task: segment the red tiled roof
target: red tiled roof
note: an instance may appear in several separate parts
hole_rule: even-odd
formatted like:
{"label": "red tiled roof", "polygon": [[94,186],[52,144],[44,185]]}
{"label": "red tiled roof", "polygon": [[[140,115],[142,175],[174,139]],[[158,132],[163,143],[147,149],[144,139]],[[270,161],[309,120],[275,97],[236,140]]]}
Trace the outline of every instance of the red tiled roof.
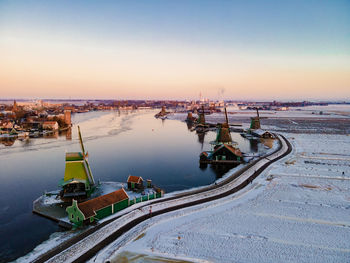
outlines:
{"label": "red tiled roof", "polygon": [[87,201],[86,201],[82,203],[78,204],[79,209],[81,210],[84,215],[86,219],[92,216],[96,215],[96,213],[95,212],[103,208],[119,202],[129,198],[127,194],[123,188],[110,193]]}
{"label": "red tiled roof", "polygon": [[136,176],[131,176],[131,174],[128,178],[127,182],[130,183],[128,182],[137,183],[141,183],[141,181],[143,181],[142,177]]}

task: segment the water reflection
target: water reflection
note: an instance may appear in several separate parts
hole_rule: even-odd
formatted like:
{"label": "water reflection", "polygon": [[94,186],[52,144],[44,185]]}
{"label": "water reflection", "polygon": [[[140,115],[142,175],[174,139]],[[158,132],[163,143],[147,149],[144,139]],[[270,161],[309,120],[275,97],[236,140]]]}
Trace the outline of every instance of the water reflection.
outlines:
{"label": "water reflection", "polygon": [[227,173],[227,172],[233,168],[238,166],[238,164],[224,165],[222,165],[210,164],[210,169],[215,173],[216,177],[216,179],[222,178],[223,175]]}
{"label": "water reflection", "polygon": [[69,129],[61,131],[55,130],[57,131],[45,131],[40,134],[39,131],[36,136],[32,137],[26,136],[22,136],[11,138],[4,138],[0,139],[0,145],[4,145],[6,147],[13,146],[13,147],[17,146],[21,146],[26,147],[30,145],[34,145],[37,143],[41,144],[40,143],[42,139],[56,140],[60,138],[61,137],[66,139],[67,140],[72,140],[72,128],[69,128]]}
{"label": "water reflection", "polygon": [[198,137],[198,141],[201,145],[201,150],[203,150],[205,135],[205,133],[197,133]]}
{"label": "water reflection", "polygon": [[269,148],[272,148],[273,147],[274,139],[266,138],[267,139],[261,138],[260,141],[261,143]]}
{"label": "water reflection", "polygon": [[59,135],[59,131],[57,130],[52,132],[51,132],[43,135],[44,138],[47,139],[58,139]]}
{"label": "water reflection", "polygon": [[250,151],[253,152],[257,152],[259,148],[258,145],[259,147],[259,141],[256,139],[251,139],[249,140],[250,146]]}
{"label": "water reflection", "polygon": [[69,128],[60,132],[60,136],[65,136],[66,140],[72,140],[72,127],[69,127]]}
{"label": "water reflection", "polygon": [[11,146],[15,143],[16,139],[8,139],[4,140],[1,140],[0,143],[7,147],[10,146]]}
{"label": "water reflection", "polygon": [[187,126],[188,131],[189,130],[192,130],[194,127],[194,123],[192,122],[186,122]]}

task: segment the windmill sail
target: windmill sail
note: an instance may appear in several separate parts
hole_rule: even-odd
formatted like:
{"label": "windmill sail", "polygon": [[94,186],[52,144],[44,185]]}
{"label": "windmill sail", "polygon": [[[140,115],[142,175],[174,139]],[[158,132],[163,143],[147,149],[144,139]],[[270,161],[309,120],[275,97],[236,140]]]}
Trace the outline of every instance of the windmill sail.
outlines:
{"label": "windmill sail", "polygon": [[80,144],[82,151],[82,153],[84,160],[88,173],[89,180],[91,184],[95,184],[94,180],[89,163],[87,157],[88,159],[88,153],[85,153],[85,150],[81,134],[80,128],[78,125],[78,132]]}

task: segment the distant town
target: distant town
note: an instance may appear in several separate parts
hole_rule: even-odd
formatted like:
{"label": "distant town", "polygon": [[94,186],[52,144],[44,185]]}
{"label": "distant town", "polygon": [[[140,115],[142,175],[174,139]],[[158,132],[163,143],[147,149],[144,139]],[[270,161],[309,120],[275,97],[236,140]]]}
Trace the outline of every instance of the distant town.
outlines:
{"label": "distant town", "polygon": [[93,111],[152,109],[158,109],[164,107],[174,112],[191,112],[195,113],[204,106],[205,114],[222,111],[224,106],[234,105],[241,110],[250,110],[254,109],[265,110],[282,111],[287,110],[291,107],[300,107],[316,105],[341,104],[349,104],[350,102],[312,102],[308,101],[296,102],[279,102],[275,101],[269,102],[250,102],[234,101],[230,100],[226,101],[210,101],[209,99],[199,98],[199,100],[187,101],[165,100],[34,100],[4,100],[0,101],[0,139],[3,144],[9,145],[16,139],[22,139],[30,137],[37,137],[55,134],[62,131],[68,130],[71,126],[71,114]]}

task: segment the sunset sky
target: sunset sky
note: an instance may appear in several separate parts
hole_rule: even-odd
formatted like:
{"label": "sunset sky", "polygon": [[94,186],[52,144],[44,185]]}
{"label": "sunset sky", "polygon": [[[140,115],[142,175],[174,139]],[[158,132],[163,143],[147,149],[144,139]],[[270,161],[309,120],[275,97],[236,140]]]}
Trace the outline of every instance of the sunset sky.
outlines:
{"label": "sunset sky", "polygon": [[350,1],[243,1],[168,0],[151,1],[0,1],[0,98],[95,98],[126,99],[187,99],[198,98],[200,93],[211,99],[301,100],[308,99],[350,99]]}

